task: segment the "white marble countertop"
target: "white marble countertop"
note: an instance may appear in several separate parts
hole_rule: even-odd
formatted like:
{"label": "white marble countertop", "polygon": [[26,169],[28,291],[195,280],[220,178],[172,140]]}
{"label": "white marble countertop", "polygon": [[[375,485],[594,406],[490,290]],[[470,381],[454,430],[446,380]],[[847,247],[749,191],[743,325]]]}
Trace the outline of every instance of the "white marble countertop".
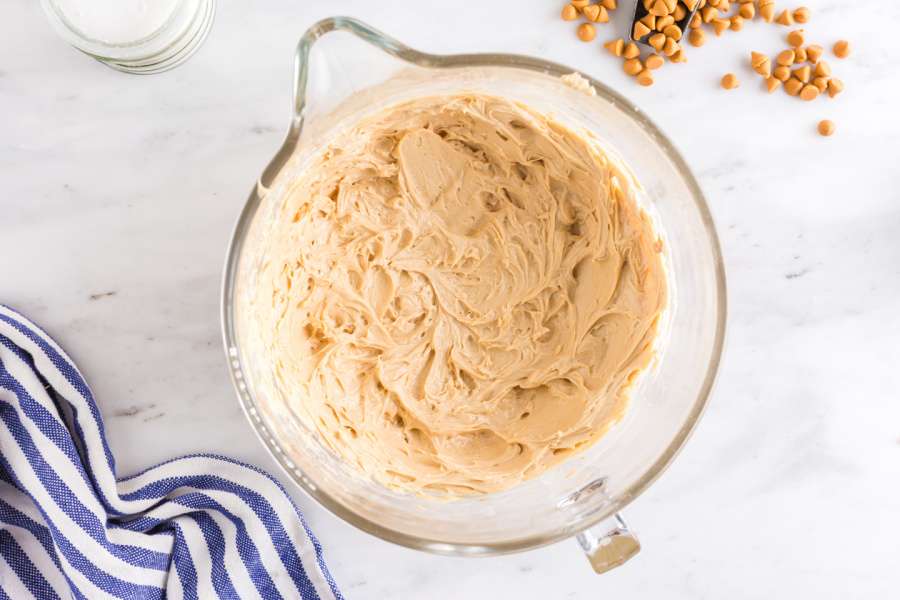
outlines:
{"label": "white marble countertop", "polygon": [[[900,585],[900,161],[900,67],[890,24],[900,21],[900,6],[881,0],[808,0],[814,19],[805,28],[827,47],[840,36],[854,41],[852,59],[831,62],[848,89],[838,100],[806,103],[760,91],[744,57],[751,48],[775,52],[786,29],[758,23],[689,52],[690,63],[664,68],[652,89],[638,88],[596,44],[578,43],[571,24],[558,19],[558,0],[504,2],[344,0],[338,11],[359,17],[418,48],[439,52],[509,51],[547,57],[603,79],[642,106],[675,141],[696,173],[712,205],[726,255],[730,294],[729,347],[714,398],[696,434],[672,468],[626,512],[645,545],[642,554],[620,570],[595,577],[573,541],[497,559],[451,559],[392,546],[348,526],[299,493],[295,495],[324,544],[332,571],[349,599],[561,598],[894,598]],[[53,34],[34,0],[8,0],[0,27],[0,299],[44,325],[76,359],[92,385],[106,419],[121,475],[188,451],[216,451],[277,471],[242,416],[227,376],[219,334],[218,301],[223,254],[234,221],[255,179],[282,139],[288,110],[292,50],[303,29],[337,9],[331,2],[222,1],[212,35],[197,56],[175,72],[147,77],[122,76],[75,52]],[[839,132],[828,140],[814,134],[815,122],[826,117],[835,120]],[[717,82],[728,69],[740,74],[743,87],[726,93]]]}

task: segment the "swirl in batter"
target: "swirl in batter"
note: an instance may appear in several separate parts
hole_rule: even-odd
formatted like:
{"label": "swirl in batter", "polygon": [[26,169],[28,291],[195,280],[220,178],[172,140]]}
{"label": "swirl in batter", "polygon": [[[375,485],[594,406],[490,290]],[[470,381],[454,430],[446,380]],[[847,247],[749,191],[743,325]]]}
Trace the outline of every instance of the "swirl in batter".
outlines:
{"label": "swirl in batter", "polygon": [[589,139],[528,108],[500,98],[473,94],[419,99],[384,110],[338,135],[293,183],[264,242],[262,266],[252,302],[253,317],[279,389],[286,391],[291,408],[330,448],[380,483],[418,493],[466,494],[500,491],[537,475],[598,440],[624,413],[632,383],[653,357],[659,319],[666,305],[667,281],[658,238],[647,215],[636,204],[628,177]]}

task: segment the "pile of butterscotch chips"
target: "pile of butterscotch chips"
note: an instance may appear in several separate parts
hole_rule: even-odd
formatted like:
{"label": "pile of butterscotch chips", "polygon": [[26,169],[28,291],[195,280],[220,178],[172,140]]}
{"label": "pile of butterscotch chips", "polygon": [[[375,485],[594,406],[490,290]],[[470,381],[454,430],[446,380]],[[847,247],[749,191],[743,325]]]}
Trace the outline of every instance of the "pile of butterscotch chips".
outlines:
{"label": "pile of butterscotch chips", "polygon": [[[808,23],[811,11],[805,7],[777,12],[774,0],[639,0],[628,40],[617,38],[605,42],[604,47],[613,55],[622,59],[623,70],[643,86],[654,85],[653,72],[668,62],[676,63],[688,61],[683,46],[684,40],[696,48],[704,45],[708,30],[721,37],[727,31],[740,31],[746,22],[756,19],[786,27]],[[786,35],[787,47],[773,58],[763,53],[752,51],[749,56],[750,65],[763,79],[765,88],[770,94],[781,87],[787,94],[811,102],[821,96],[835,97],[843,91],[844,83],[832,74],[830,65],[823,59],[824,49],[820,44],[808,44],[804,29],[793,29]],[[567,21],[581,20],[576,32],[580,40],[591,43],[597,36],[597,24],[609,23],[611,11],[617,9],[617,0],[571,0],[562,8],[562,18]],[[839,39],[832,47],[833,54],[841,60],[850,54],[849,42]],[[721,77],[721,87],[731,90],[738,87],[740,83],[735,73],[727,73]],[[835,131],[834,123],[824,119],[817,125],[820,135],[829,136]]]}

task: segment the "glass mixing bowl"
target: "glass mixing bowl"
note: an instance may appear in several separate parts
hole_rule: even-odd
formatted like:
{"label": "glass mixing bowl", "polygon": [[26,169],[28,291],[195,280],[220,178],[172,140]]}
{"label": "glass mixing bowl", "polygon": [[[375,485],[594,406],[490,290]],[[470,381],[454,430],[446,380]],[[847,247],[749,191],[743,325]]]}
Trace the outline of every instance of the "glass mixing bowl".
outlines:
{"label": "glass mixing bowl", "polygon": [[[423,550],[452,555],[489,555],[529,549],[576,535],[599,573],[628,560],[640,547],[617,513],[651,484],[671,462],[699,419],[714,383],[723,345],[726,310],[724,268],[713,222],[699,186],[673,145],[641,111],[602,83],[583,76],[595,93],[567,84],[560,78],[573,70],[535,58],[498,54],[438,56],[417,52],[353,19],[332,17],[315,25],[301,38],[296,55],[293,116],[286,140],[263,173],[238,220],[228,253],[223,290],[223,329],[228,361],[241,404],[264,445],[298,486],[340,518],[382,539]],[[640,184],[639,201],[653,216],[666,243],[671,295],[656,364],[640,377],[625,417],[592,447],[538,477],[501,493],[443,501],[396,492],[366,479],[321,444],[316,435],[291,413],[283,399],[262,392],[270,389],[271,365],[260,359],[257,336],[246,319],[248,290],[253,290],[260,257],[256,250],[286,187],[335,130],[394,103],[417,97],[465,91],[483,92],[520,101],[598,139],[630,166]]]}

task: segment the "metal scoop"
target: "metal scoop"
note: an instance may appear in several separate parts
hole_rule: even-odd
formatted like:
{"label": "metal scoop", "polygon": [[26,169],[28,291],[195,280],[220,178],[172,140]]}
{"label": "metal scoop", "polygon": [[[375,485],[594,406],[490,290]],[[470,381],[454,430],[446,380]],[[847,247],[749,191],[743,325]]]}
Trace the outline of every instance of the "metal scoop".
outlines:
{"label": "metal scoop", "polygon": [[630,32],[629,37],[636,42],[649,45],[649,38],[659,31],[651,30],[639,38],[635,36],[635,25],[649,15],[653,14],[652,9],[658,3],[668,6],[681,4],[685,7],[686,13],[682,19],[672,22],[681,30],[683,38],[688,30],[689,25],[693,17],[696,13],[701,3],[697,0],[693,0],[693,9],[688,8],[689,3],[681,2],[677,0],[652,0],[648,3],[643,0],[637,0],[635,3],[635,10]]}

